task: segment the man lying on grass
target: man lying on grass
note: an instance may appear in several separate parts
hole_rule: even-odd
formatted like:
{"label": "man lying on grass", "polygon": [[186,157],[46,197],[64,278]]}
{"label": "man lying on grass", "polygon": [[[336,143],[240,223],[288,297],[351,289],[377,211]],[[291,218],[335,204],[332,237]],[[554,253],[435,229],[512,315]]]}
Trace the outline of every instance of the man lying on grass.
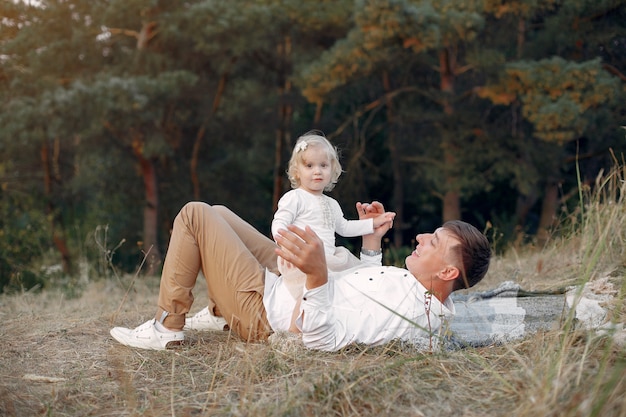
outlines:
{"label": "man lying on grass", "polygon": [[[417,234],[417,247],[406,259],[406,269],[382,266],[381,238],[393,226],[389,222],[375,229],[373,233],[362,237],[361,265],[336,276],[328,273],[322,240],[309,228],[302,229],[292,226],[280,231],[275,243],[225,207],[193,202],[185,205],[175,219],[171,238],[162,273],[157,313],[154,318],[134,329],[115,327],[109,332],[118,342],[132,347],[161,350],[184,340],[184,330],[222,330],[227,326],[243,339],[252,342],[266,340],[273,332],[293,330],[301,333],[305,347],[333,352],[352,343],[379,345],[397,339],[427,347],[437,335],[444,321],[454,315],[454,305],[448,297],[455,290],[472,287],[483,278],[488,269],[491,253],[488,239],[474,227],[462,221],[447,222],[432,233]],[[306,280],[300,301],[293,300],[288,284],[277,274],[277,254],[306,274]],[[193,302],[192,292],[200,270],[204,274],[211,304],[194,316],[186,319]],[[360,219],[368,219],[384,213],[384,205],[374,202],[370,204],[356,204]]]}

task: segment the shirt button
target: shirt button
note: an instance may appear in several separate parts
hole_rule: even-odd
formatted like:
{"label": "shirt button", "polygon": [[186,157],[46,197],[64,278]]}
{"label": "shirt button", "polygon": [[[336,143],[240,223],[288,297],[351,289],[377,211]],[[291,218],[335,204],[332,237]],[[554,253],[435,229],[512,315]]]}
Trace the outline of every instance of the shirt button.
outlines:
{"label": "shirt button", "polygon": [[305,297],[303,297],[303,300],[305,301],[308,299]]}

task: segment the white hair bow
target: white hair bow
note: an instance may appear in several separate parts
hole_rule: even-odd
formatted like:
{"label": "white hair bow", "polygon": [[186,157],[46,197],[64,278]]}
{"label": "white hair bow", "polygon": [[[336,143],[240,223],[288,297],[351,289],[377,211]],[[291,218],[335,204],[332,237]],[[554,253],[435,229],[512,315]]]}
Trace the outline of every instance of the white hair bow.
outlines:
{"label": "white hair bow", "polygon": [[295,145],[295,152],[297,153],[306,150],[306,149],[308,145],[306,141],[302,141]]}

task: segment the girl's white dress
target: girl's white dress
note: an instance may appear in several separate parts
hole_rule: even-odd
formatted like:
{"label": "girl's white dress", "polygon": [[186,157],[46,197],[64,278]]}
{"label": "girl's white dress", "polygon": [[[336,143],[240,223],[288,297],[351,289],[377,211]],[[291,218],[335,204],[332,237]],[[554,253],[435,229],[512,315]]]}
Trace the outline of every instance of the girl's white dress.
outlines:
{"label": "girl's white dress", "polygon": [[[271,229],[272,236],[276,236],[278,229],[284,229],[291,223],[303,229],[308,224],[324,242],[325,255],[329,271],[338,272],[344,271],[360,264],[361,261],[346,248],[335,246],[336,234],[345,237],[355,237],[373,233],[373,219],[357,220],[346,220],[339,204],[335,199],[323,194],[318,196],[301,189],[294,189],[284,194],[278,203],[278,208],[274,216]],[[279,257],[278,264],[279,270],[285,279],[292,282],[294,287],[292,293],[295,297],[302,292],[303,274],[296,268],[287,264]]]}

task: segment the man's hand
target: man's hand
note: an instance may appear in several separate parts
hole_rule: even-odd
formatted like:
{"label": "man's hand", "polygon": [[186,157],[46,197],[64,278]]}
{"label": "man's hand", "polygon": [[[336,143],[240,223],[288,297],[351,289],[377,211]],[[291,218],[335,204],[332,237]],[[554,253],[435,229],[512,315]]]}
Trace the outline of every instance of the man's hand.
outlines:
{"label": "man's hand", "polygon": [[294,225],[288,225],[286,230],[280,229],[275,239],[279,247],[275,249],[276,254],[302,271],[307,276],[306,289],[312,289],[324,285],[328,280],[328,274],[323,242],[309,226],[306,226],[304,230]]}

